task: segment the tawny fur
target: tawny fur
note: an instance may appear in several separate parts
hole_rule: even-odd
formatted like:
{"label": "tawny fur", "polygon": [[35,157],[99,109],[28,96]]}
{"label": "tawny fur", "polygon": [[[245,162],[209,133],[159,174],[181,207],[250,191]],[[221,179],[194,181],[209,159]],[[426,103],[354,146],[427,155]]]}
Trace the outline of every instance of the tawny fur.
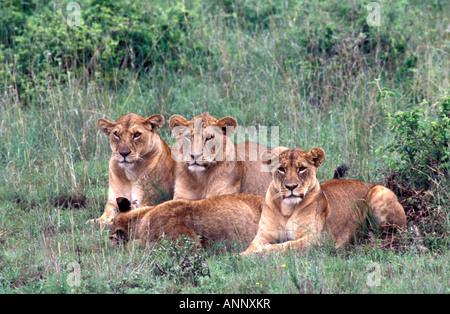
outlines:
{"label": "tawny fur", "polygon": [[[102,216],[89,221],[106,225],[111,224],[116,206],[116,198],[123,197],[130,199],[137,207],[148,205],[155,205],[173,197],[174,173],[175,163],[172,158],[170,149],[157,133],[158,129],[164,125],[164,119],[162,115],[156,114],[146,118],[131,113],[121,117],[114,122],[103,119],[98,120],[98,128],[109,136],[112,153],[109,165],[109,181],[108,200]],[[124,152],[129,154],[123,157]]]}
{"label": "tawny fur", "polygon": [[299,248],[304,250],[309,246],[316,244],[323,231],[331,234],[335,240],[336,247],[342,246],[350,241],[365,218],[367,209],[371,213],[377,224],[383,227],[402,228],[406,226],[406,216],[403,208],[392,191],[385,187],[359,181],[347,180],[333,180],[320,184],[316,177],[316,170],[325,158],[325,152],[320,148],[314,148],[308,152],[298,149],[285,149],[277,153],[267,151],[265,160],[272,168],[273,180],[268,188],[258,229],[257,234],[249,247],[242,255],[272,251],[283,251],[289,248]]}
{"label": "tawny fur", "polygon": [[149,206],[118,213],[114,218],[111,233],[111,239],[114,245],[121,240],[140,240],[144,242],[150,241],[154,242],[159,240],[163,234],[168,237],[177,238],[185,235],[196,241],[200,235],[206,243],[210,241],[229,240],[235,239],[248,244],[252,241],[256,233],[261,213],[261,208],[264,201],[264,197],[248,194],[235,194],[212,197],[208,199],[196,200],[171,200],[156,206]]}
{"label": "tawny fur", "polygon": [[[184,117],[177,115],[172,116],[169,121],[169,127],[175,131],[176,128],[181,129],[178,134],[177,139],[178,146],[173,147],[173,153],[180,155],[183,144],[187,145],[189,152],[184,152],[183,160],[176,160],[174,199],[189,199],[194,200],[235,193],[247,193],[264,196],[271,181],[271,173],[266,171],[261,171],[261,162],[260,158],[261,152],[267,150],[265,146],[249,142],[242,143],[236,146],[232,142],[230,137],[237,125],[236,119],[229,117],[217,119],[206,112],[187,121]],[[216,151],[214,145],[219,145],[221,140],[223,151]],[[195,162],[191,156],[200,156]],[[220,131],[214,133],[211,129],[213,127]]]}

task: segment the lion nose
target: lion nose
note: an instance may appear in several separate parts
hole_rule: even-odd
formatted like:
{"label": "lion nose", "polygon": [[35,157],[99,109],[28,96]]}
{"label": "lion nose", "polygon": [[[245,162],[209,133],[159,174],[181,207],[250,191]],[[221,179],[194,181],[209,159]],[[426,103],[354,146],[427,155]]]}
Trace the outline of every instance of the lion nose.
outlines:
{"label": "lion nose", "polygon": [[121,151],[119,152],[121,156],[126,157],[129,155],[130,155],[131,151],[129,150],[127,151]]}
{"label": "lion nose", "polygon": [[202,153],[198,154],[190,154],[191,158],[194,160],[200,159],[198,158],[202,156]]}
{"label": "lion nose", "polygon": [[294,184],[296,185],[285,185],[285,187],[291,191],[292,191],[299,186],[297,185],[299,184]]}

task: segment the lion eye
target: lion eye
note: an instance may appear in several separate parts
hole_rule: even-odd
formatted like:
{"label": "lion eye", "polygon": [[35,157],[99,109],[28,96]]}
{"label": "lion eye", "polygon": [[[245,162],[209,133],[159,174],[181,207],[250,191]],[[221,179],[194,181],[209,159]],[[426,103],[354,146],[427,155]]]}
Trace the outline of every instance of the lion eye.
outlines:
{"label": "lion eye", "polygon": [[279,172],[284,174],[285,172],[285,168],[281,167],[279,167],[278,170]]}
{"label": "lion eye", "polygon": [[143,134],[139,132],[135,132],[134,134],[134,138],[137,138],[141,136]]}
{"label": "lion eye", "polygon": [[208,141],[214,138],[214,135],[212,134],[208,134],[207,136],[206,134],[205,141]]}
{"label": "lion eye", "polygon": [[299,172],[300,173],[304,172],[307,168],[305,167],[299,167],[298,173]]}
{"label": "lion eye", "polygon": [[116,131],[114,131],[113,134],[115,137],[120,138],[120,136],[118,132]]}

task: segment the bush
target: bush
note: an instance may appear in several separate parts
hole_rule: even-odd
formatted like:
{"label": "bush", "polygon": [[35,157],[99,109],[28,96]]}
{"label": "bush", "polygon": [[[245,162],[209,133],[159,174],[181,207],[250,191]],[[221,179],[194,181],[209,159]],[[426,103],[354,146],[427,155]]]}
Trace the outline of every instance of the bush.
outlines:
{"label": "bush", "polygon": [[[9,6],[3,5],[2,12],[11,24],[6,32],[1,34],[3,43],[0,47],[7,53],[0,60],[5,65],[0,67],[0,76],[5,85],[0,88],[11,86],[18,90],[22,103],[27,103],[27,96],[43,94],[49,87],[75,79],[86,82],[95,79],[100,79],[104,82],[117,84],[128,78],[130,73],[136,76],[156,64],[164,64],[176,69],[184,65],[182,57],[188,45],[189,29],[193,14],[180,3],[171,6],[122,0],[113,1],[85,0],[80,2],[80,25],[70,25],[69,20],[73,21],[75,12],[68,9],[67,5],[70,1],[50,2],[45,5],[35,5],[23,7],[20,1],[12,1],[13,5]],[[202,51],[202,44],[194,43],[195,47],[190,46],[188,50]]]}
{"label": "bush", "polygon": [[206,256],[203,248],[196,248],[196,243],[188,238],[181,238],[175,241],[171,239],[163,238],[156,253],[155,264],[155,274],[161,276],[167,277],[172,281],[181,284],[187,282],[195,286],[197,286],[201,277],[210,277],[210,271],[208,267],[205,263]]}
{"label": "bush", "polygon": [[443,96],[432,106],[426,101],[407,110],[392,112],[388,104],[390,97],[394,93],[385,88],[381,88],[377,79],[373,84],[377,86],[378,92],[376,97],[386,111],[386,119],[389,129],[394,135],[394,140],[386,147],[379,147],[377,153],[388,152],[391,157],[382,156],[390,161],[391,169],[386,176],[386,185],[398,195],[405,210],[410,223],[411,222],[415,238],[419,237],[418,232],[419,228],[424,234],[421,240],[429,249],[448,245],[448,237],[450,233],[449,217],[450,213],[448,206],[450,194],[450,98],[447,94]]}
{"label": "bush", "polygon": [[373,79],[373,73],[382,73],[390,78],[410,78],[417,63],[417,54],[413,47],[417,34],[405,30],[405,25],[412,25],[423,8],[419,5],[412,6],[407,2],[389,3],[381,4],[382,18],[382,25],[379,27],[367,25],[367,1],[358,1],[354,3],[346,3],[330,1],[296,3],[286,10],[287,15],[279,18],[276,24],[283,25],[288,24],[279,40],[284,50],[280,58],[286,59],[286,68],[295,69],[300,75],[307,72],[307,80],[304,80],[304,88],[307,92],[309,102],[317,105],[334,104],[345,96],[353,93],[355,81]]}
{"label": "bush", "polygon": [[[45,104],[45,91],[58,84],[97,81],[118,86],[130,79],[139,78],[158,66],[176,73],[198,75],[199,68],[219,72],[223,67],[220,57],[223,51],[223,42],[217,39],[217,30],[221,29],[230,36],[230,46],[238,50],[248,44],[255,47],[243,54],[250,59],[238,61],[255,68],[265,58],[267,51],[278,62],[282,73],[298,77],[301,89],[312,104],[332,104],[353,92],[355,82],[372,79],[374,73],[385,73],[390,78],[412,77],[418,62],[418,47],[421,36],[438,37],[440,30],[430,21],[443,19],[440,0],[430,6],[420,2],[410,3],[406,1],[382,4],[382,27],[369,27],[366,22],[368,12],[365,0],[349,4],[330,1],[259,1],[221,0],[209,1],[197,0],[181,1],[77,0],[80,7],[80,26],[69,26],[75,15],[67,6],[70,1],[36,1],[10,0],[0,4],[0,12],[4,26],[0,30],[0,90],[12,90],[23,104]],[[411,26],[424,14],[428,14],[424,22],[434,25],[427,35]],[[261,39],[272,43],[263,49],[259,49]],[[217,55],[213,59],[213,50]]]}
{"label": "bush", "polygon": [[272,0],[267,1],[251,0],[244,1],[238,0],[217,0],[212,2],[212,11],[218,12],[227,19],[228,23],[237,22],[242,27],[254,31],[258,28],[266,28],[270,25],[272,17],[275,17],[277,12],[282,10],[279,2]]}
{"label": "bush", "polygon": [[[449,180],[450,156],[450,96],[442,96],[431,108],[431,112],[427,112],[425,106],[429,104],[426,100],[420,104],[412,107],[410,110],[398,111],[394,113],[389,112],[389,107],[385,106],[387,123],[390,131],[394,133],[394,141],[385,149],[391,153],[396,152],[400,155],[400,163],[396,166],[396,170],[402,173],[402,182],[409,188],[430,190]],[[393,93],[381,88],[376,98],[381,99]]]}

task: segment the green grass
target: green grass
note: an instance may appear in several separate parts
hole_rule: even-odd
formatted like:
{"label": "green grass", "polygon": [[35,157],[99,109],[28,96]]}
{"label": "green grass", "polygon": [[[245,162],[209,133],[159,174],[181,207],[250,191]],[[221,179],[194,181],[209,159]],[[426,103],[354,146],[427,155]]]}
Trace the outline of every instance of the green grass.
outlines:
{"label": "green grass", "polygon": [[[231,251],[225,253],[222,246],[200,252],[204,257],[204,263],[209,269],[211,277],[199,277],[197,284],[170,275],[172,270],[177,277],[180,273],[173,268],[166,268],[168,275],[163,276],[157,272],[155,263],[161,264],[172,258],[171,251],[162,254],[155,245],[150,244],[145,247],[132,244],[125,248],[115,249],[109,244],[107,233],[85,225],[85,219],[90,218],[85,209],[76,211],[51,209],[36,211],[15,219],[17,228],[8,230],[8,240],[2,244],[0,291],[4,293],[195,293],[449,293],[450,289],[448,278],[449,264],[448,250],[440,254],[429,252],[424,254],[413,245],[400,254],[368,245],[356,245],[349,248],[337,250],[327,247],[315,248],[306,253],[294,251],[287,254],[259,256],[244,258],[237,256],[243,245],[235,245]],[[366,267],[376,262],[380,267],[380,285],[371,287],[366,284],[374,270]],[[69,266],[73,261],[80,265],[80,285],[70,286],[67,278],[75,272]]]}
{"label": "green grass", "polygon": [[[397,250],[391,251],[366,235],[348,248],[336,250],[326,245],[304,253],[296,252],[242,258],[237,255],[245,247],[236,243],[226,252],[224,243],[199,253],[211,276],[200,277],[197,282],[184,278],[174,264],[163,277],[155,267],[171,260],[170,254],[151,245],[116,249],[109,244],[108,233],[85,224],[88,219],[100,217],[107,197],[109,148],[108,139],[97,129],[96,120],[101,117],[113,120],[130,111],[145,116],[160,112],[167,120],[173,114],[184,114],[188,118],[206,111],[217,117],[232,115],[243,126],[280,126],[280,145],[310,149],[320,145],[326,152],[326,158],[317,174],[321,181],[332,178],[334,169],[343,162],[350,166],[349,178],[369,180],[375,183],[384,183],[385,174],[394,167],[399,157],[395,151],[386,158],[374,152],[380,147],[386,147],[394,138],[384,119],[386,113],[376,99],[377,89],[369,83],[380,77],[380,84],[395,92],[389,104],[392,111],[407,110],[427,99],[425,110],[432,114],[434,104],[440,96],[449,93],[449,60],[448,11],[443,2],[402,1],[395,5],[383,4],[382,26],[361,32],[367,13],[363,1],[352,6],[336,2],[269,1],[267,5],[252,1],[184,1],[191,16],[187,32],[170,53],[173,60],[152,63],[141,69],[139,76],[128,68],[115,68],[117,81],[104,64],[98,64],[96,77],[86,77],[86,72],[68,74],[66,67],[41,59],[33,59],[36,67],[15,66],[2,56],[0,62],[0,293],[351,293],[449,293],[449,219],[448,192],[433,196],[441,210],[434,229],[410,221]],[[368,287],[367,280],[372,271],[366,267],[374,262],[380,264],[381,286]],[[22,8],[24,16],[35,14],[35,21],[23,35],[33,35],[44,5],[32,11]],[[23,44],[10,38],[14,32],[7,28],[1,30],[2,39],[8,38],[7,49],[24,49]],[[80,285],[68,285],[74,274],[73,262],[80,266]],[[175,142],[167,126],[159,132],[168,145]],[[34,81],[28,77],[31,68],[40,72]],[[357,44],[360,36],[368,36],[367,46]],[[89,63],[77,55],[81,71]],[[434,235],[432,230],[447,230],[447,234]],[[59,26],[60,20],[51,20],[52,26]]]}

